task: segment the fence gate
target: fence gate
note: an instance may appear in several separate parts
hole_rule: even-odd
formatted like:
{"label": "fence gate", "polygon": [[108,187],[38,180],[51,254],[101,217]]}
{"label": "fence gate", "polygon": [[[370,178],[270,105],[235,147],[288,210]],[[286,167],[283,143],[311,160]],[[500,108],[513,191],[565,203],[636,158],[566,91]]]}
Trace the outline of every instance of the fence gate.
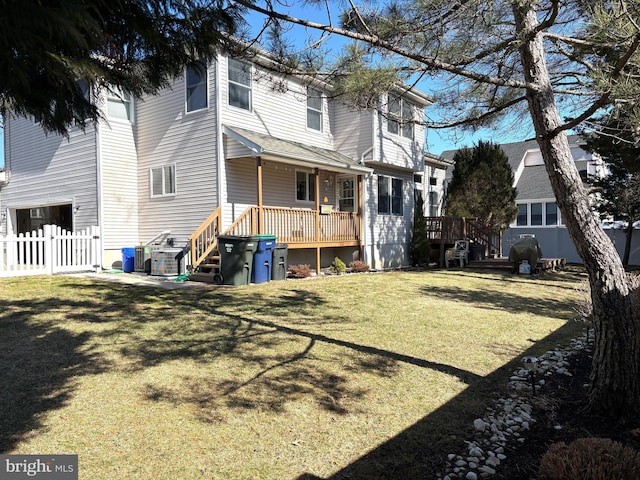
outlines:
{"label": "fence gate", "polygon": [[16,235],[0,236],[0,277],[4,277],[89,271],[98,271],[100,267],[100,232],[99,227],[93,226],[78,232],[69,232],[56,225],[44,225],[41,229],[29,233]]}

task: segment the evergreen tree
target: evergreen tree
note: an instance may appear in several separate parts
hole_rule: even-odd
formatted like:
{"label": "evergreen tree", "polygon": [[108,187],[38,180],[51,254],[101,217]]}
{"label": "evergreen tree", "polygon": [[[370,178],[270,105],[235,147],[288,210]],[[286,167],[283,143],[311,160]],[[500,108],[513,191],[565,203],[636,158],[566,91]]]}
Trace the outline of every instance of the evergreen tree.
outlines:
{"label": "evergreen tree", "polygon": [[32,116],[38,119],[45,130],[65,134],[73,124],[83,126],[98,119],[99,109],[90,93],[102,88],[126,91],[136,96],[155,93],[169,85],[172,78],[182,73],[185,65],[211,59],[219,47],[228,43],[229,36],[235,32],[241,7],[226,5],[221,1],[185,0],[13,0],[2,2],[0,21],[0,115]]}
{"label": "evergreen tree", "polygon": [[594,188],[599,196],[594,208],[604,217],[608,217],[625,223],[625,246],[622,261],[625,267],[629,262],[634,223],[640,221],[640,132],[631,115],[625,110],[620,110],[611,115],[597,118],[593,122],[596,127],[594,131],[580,134],[586,141],[585,149],[590,152],[599,154],[607,166],[606,176],[587,179]]}
{"label": "evergreen tree", "polygon": [[518,209],[515,202],[517,191],[513,186],[514,176],[507,156],[498,145],[488,142],[481,141],[472,148],[465,147],[454,154],[454,166],[453,177],[447,193],[446,204],[447,215],[475,218],[479,218],[495,229],[502,231],[516,218]]}
{"label": "evergreen tree", "polygon": [[430,258],[430,243],[427,234],[427,222],[424,213],[424,201],[421,194],[417,198],[414,210],[413,226],[410,244],[410,258],[413,266],[428,265]]}

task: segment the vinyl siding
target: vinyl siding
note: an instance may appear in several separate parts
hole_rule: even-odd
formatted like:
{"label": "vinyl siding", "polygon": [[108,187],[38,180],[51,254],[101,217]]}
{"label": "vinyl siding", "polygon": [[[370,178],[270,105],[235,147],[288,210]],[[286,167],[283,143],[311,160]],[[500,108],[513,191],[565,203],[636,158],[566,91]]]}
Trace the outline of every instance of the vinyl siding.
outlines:
{"label": "vinyl siding", "polygon": [[[343,104],[336,104],[333,110],[335,120],[334,141],[335,149],[355,160],[360,160],[363,155],[374,146],[373,139],[374,116],[370,111],[358,111],[353,108]],[[371,159],[371,155],[367,155],[366,159]]]}
{"label": "vinyl siding", "polygon": [[377,158],[373,161],[378,161],[391,166],[409,169],[416,171],[422,171],[423,167],[423,159],[424,131],[421,125],[414,125],[414,140],[406,138],[399,134],[393,134],[388,131],[387,124],[387,119],[381,115],[377,115],[376,126],[377,124],[378,147],[376,151]]}
{"label": "vinyl siding", "polygon": [[96,146],[96,137],[94,128],[89,125],[84,133],[78,129],[72,129],[68,139],[54,134],[45,135],[39,125],[35,125],[31,119],[21,118],[7,118],[5,122],[6,148],[5,169],[10,172],[10,182],[2,187],[1,202],[1,211],[48,205],[70,203],[79,208],[73,219],[74,229],[82,229],[98,223],[97,199],[97,170],[95,158]]}
{"label": "vinyl siding", "polygon": [[[137,104],[138,171],[139,233],[141,241],[145,241],[166,229],[170,229],[178,247],[185,245],[189,237],[217,206],[217,141],[215,101],[215,66],[211,65],[208,70],[208,96],[209,104],[208,109],[185,113],[185,85],[182,77],[175,80],[170,88],[164,90],[157,96],[148,98]],[[150,168],[176,164],[176,195],[150,198]]]}
{"label": "vinyl siding", "polygon": [[[414,205],[413,179],[412,175],[402,175],[393,170],[377,169],[375,174],[366,179],[365,192],[365,208],[368,212],[365,225],[365,242],[364,249],[366,262],[376,269],[389,268],[394,268],[408,265],[408,249],[410,238]],[[403,216],[378,214],[378,179],[380,175],[403,180]]]}
{"label": "vinyl siding", "polygon": [[123,248],[130,248],[139,244],[138,229],[138,196],[137,163],[133,127],[131,123],[121,120],[108,119],[108,123],[100,126],[99,135],[100,149],[99,147],[102,187],[102,214],[103,248],[117,251]]}
{"label": "vinyl siding", "polygon": [[294,80],[280,77],[257,67],[253,65],[252,86],[252,109],[249,111],[229,105],[227,58],[223,56],[220,62],[220,90],[222,123],[229,126],[236,126],[286,140],[304,143],[324,148],[333,149],[333,140],[330,107],[326,97],[323,103],[323,132],[307,128],[307,103],[306,86]]}

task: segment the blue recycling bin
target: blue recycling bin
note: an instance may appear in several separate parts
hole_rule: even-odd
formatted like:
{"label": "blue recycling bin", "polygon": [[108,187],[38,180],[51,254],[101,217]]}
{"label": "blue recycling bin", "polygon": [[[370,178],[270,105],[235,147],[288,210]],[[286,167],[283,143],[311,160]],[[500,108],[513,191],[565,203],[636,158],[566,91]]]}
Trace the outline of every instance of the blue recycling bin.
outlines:
{"label": "blue recycling bin", "polygon": [[272,235],[257,235],[253,236],[258,240],[257,248],[253,256],[253,266],[251,274],[251,283],[262,283],[271,281],[272,271],[272,262],[273,252],[276,241],[276,236]]}
{"label": "blue recycling bin", "polygon": [[135,248],[124,248],[120,251],[122,251],[122,270],[126,273],[130,273],[134,271],[135,267]]}

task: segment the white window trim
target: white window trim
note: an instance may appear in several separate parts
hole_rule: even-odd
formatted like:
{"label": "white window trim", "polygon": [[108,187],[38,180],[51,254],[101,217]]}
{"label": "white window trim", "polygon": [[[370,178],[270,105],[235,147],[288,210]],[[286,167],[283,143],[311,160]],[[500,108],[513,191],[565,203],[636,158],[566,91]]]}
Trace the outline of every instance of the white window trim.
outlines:
{"label": "white window trim", "polygon": [[[242,61],[229,58],[227,62],[227,105],[231,108],[235,109],[242,112],[253,112],[253,104],[254,100],[253,95],[253,66]],[[236,85],[241,88],[249,90],[249,108],[247,109],[231,104],[230,99],[230,84]],[[249,86],[231,80],[230,76],[231,64],[232,62],[236,62],[240,64],[248,66],[249,70]]]}
{"label": "white window trim", "polygon": [[[310,190],[309,186],[313,182],[315,182],[314,173],[307,170],[300,169],[296,169],[294,175],[295,184],[294,185],[294,196],[296,203],[303,204],[307,204],[315,202],[315,198],[309,200]],[[307,199],[303,200],[298,199],[297,191],[298,179],[298,173],[304,173],[306,182],[306,195]]]}
{"label": "white window trim", "polygon": [[[415,141],[415,125],[413,122],[415,119],[415,105],[402,97],[389,94],[387,101],[387,114],[388,118],[386,124],[388,134],[404,138],[410,141]],[[399,102],[399,113],[392,113],[388,110],[392,100]],[[397,133],[390,131],[389,126],[390,122],[394,122],[397,126]],[[411,137],[404,135],[404,129],[408,125],[411,129]],[[409,108],[410,115],[405,115],[405,110]],[[409,119],[411,123],[405,122]]]}
{"label": "white window trim", "polygon": [[[381,175],[383,174],[377,176],[376,183],[376,209],[377,215],[396,217],[400,218],[404,217],[405,211],[405,206],[404,202],[405,198],[404,193],[404,189],[406,184],[405,179],[400,177],[396,177],[389,175]],[[384,213],[379,211],[379,203],[380,199],[379,192],[380,179],[384,178],[388,180],[389,204],[389,213]],[[402,200],[402,213],[397,213],[393,212],[393,181],[398,179],[401,183],[402,187],[400,196]]]}
{"label": "white window trim", "polygon": [[[559,208],[555,199],[543,199],[537,200],[518,201],[516,205],[527,205],[527,225],[517,225],[517,217],[510,226],[510,228],[527,228],[536,229],[543,228],[547,229],[560,227],[565,228],[565,225]],[[531,225],[531,204],[542,204],[542,225]],[[557,224],[546,225],[546,208],[548,203],[555,203],[557,211]]]}
{"label": "white window trim", "polygon": [[[122,96],[116,92],[113,92],[107,89],[106,96],[106,103],[105,108],[107,117],[111,123],[111,121],[120,122],[130,124],[134,124],[135,115],[134,106],[134,101],[132,93],[121,92],[128,100],[123,100]],[[125,119],[120,117],[116,117],[109,115],[109,100],[115,100],[115,101],[123,103],[127,108],[129,119]]]}
{"label": "white window trim", "polygon": [[206,106],[193,110],[188,110],[188,93],[189,89],[188,80],[188,67],[185,67],[184,72],[184,100],[185,112],[187,115],[209,109],[209,70],[206,64],[202,63],[205,70],[205,76],[204,83],[206,91],[205,98]]}
{"label": "white window trim", "polygon": [[[149,168],[149,178],[150,198],[155,198],[172,197],[176,196],[177,192],[177,172],[176,163],[171,164],[159,165]],[[174,191],[167,194],[164,190],[165,188],[165,167],[171,167],[173,171],[173,181]],[[162,194],[154,194],[153,171],[157,169],[161,169],[162,175]]]}
{"label": "white window trim", "polygon": [[[307,87],[306,92],[306,110],[305,112],[307,115],[305,119],[306,123],[306,129],[310,132],[323,133],[324,129],[325,107],[325,100],[324,93],[320,90],[316,89],[312,87]],[[308,117],[308,112],[311,111],[320,114],[320,128],[316,129],[309,126]],[[319,110],[309,106],[310,90],[312,90],[312,93],[319,95],[319,97],[321,104]],[[311,98],[319,98],[315,96]]]}

